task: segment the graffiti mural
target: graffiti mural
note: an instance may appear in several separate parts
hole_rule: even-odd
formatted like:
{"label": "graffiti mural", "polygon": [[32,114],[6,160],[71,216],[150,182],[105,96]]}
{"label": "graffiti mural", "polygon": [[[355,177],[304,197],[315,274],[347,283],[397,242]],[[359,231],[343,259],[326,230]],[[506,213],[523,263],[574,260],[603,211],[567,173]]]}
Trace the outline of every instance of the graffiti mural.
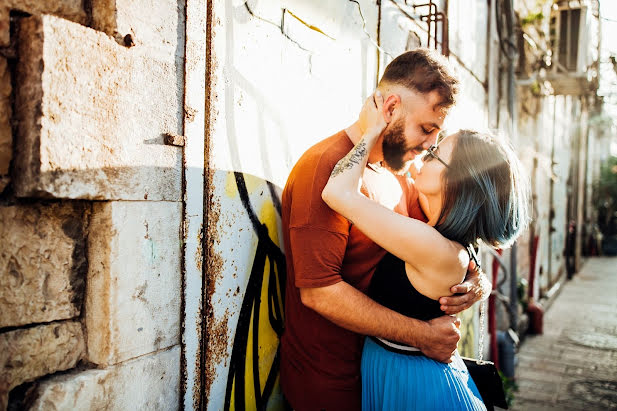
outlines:
{"label": "graffiti mural", "polygon": [[[226,224],[228,230],[237,233],[241,233],[240,242],[246,242],[246,238],[257,239],[251,243],[252,259],[238,261],[235,255],[227,255],[226,259],[229,264],[240,264],[237,283],[246,283],[239,307],[233,309],[239,312],[235,326],[230,328],[227,339],[232,351],[227,362],[218,365],[219,371],[224,371],[220,368],[223,364],[227,369],[223,409],[228,410],[262,410],[282,407],[282,398],[279,385],[279,361],[278,346],[283,327],[285,276],[285,257],[279,245],[280,190],[269,182],[253,176],[237,172],[226,172],[225,185],[226,197],[236,204],[241,202],[243,214],[241,219],[237,217]],[[227,295],[223,303],[229,307],[234,306],[234,297]],[[245,232],[248,228],[253,231],[251,235]],[[236,290],[242,289],[240,284]],[[243,275],[245,269],[248,275]]]}

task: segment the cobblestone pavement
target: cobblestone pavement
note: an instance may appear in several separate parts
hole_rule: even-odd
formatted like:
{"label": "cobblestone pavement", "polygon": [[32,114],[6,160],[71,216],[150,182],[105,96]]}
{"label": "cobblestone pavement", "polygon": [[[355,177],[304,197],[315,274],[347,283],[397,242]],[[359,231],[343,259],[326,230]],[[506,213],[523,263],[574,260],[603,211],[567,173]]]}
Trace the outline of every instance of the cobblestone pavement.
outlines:
{"label": "cobblestone pavement", "polygon": [[595,257],[587,260],[578,274],[570,281],[566,282],[544,317],[544,335],[528,336],[520,348],[516,373],[519,390],[515,396],[514,410],[617,410],[617,257]]}

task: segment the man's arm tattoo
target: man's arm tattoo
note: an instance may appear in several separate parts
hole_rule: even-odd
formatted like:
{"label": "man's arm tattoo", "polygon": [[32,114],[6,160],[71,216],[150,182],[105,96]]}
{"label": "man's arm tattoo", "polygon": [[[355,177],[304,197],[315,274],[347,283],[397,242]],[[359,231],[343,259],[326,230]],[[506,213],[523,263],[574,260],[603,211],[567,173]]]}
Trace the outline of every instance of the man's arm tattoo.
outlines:
{"label": "man's arm tattoo", "polygon": [[346,170],[351,169],[355,165],[359,164],[367,154],[366,145],[366,141],[362,141],[357,145],[356,145],[352,151],[351,151],[337,163],[332,172],[330,177],[333,178],[340,174]]}

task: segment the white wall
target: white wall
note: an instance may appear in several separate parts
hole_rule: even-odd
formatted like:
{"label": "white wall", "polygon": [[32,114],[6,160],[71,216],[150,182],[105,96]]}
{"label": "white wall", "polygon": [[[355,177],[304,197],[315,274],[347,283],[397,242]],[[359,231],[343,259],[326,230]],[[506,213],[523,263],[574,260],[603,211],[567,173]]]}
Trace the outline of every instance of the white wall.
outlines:
{"label": "white wall", "polygon": [[[267,285],[284,277],[284,266],[281,262],[282,241],[277,203],[289,172],[299,157],[308,147],[344,128],[355,120],[364,99],[376,86],[377,50],[365,33],[357,4],[353,2],[303,1],[298,0],[284,1],[269,0],[244,2],[228,0],[214,3],[212,107],[214,111],[211,126],[209,167],[211,172],[208,254],[207,325],[209,337],[206,359],[206,379],[208,408],[217,410],[229,406],[235,399],[225,403],[230,369],[245,369],[235,376],[235,387],[242,380],[247,388],[242,399],[248,409],[257,407],[252,383],[258,375],[262,391],[269,373],[278,371],[273,362],[279,340],[269,319],[268,300],[271,292]],[[253,317],[248,309],[249,320],[240,316],[243,308],[259,304],[259,370],[252,370],[252,332],[244,329]],[[377,7],[371,0],[361,0],[360,4],[367,31],[376,39]],[[273,406],[280,405],[281,398],[277,383],[272,393],[266,393],[263,401]],[[245,363],[232,354],[235,341],[236,350],[245,352],[248,359]],[[258,230],[261,223],[268,227],[267,233]],[[271,242],[276,246],[267,250],[261,248]],[[277,294],[274,299],[280,307],[282,303]],[[280,282],[275,290],[283,288]]]}
{"label": "white wall", "polygon": [[[294,163],[308,147],[344,128],[355,120],[364,98],[375,88],[379,73],[391,59],[405,50],[411,30],[426,44],[426,34],[418,23],[403,14],[393,2],[382,2],[380,36],[381,52],[374,44],[377,38],[378,8],[373,0],[359,0],[363,20],[355,2],[339,2],[296,0],[228,1],[214,2],[213,19],[212,118],[210,126],[210,188],[208,286],[206,291],[208,346],[206,354],[206,384],[209,409],[221,409],[236,401],[226,391],[230,369],[236,370],[235,381],[244,380],[247,395],[238,397],[249,408],[257,406],[252,383],[258,375],[262,391],[272,365],[278,338],[268,317],[267,300],[273,296],[266,285],[278,280],[282,269],[279,252],[264,251],[263,244],[272,242],[281,250],[280,218],[276,210],[279,194]],[[462,79],[461,105],[453,112],[449,127],[483,128],[487,126],[486,93],[486,1],[477,0],[473,2],[473,20],[468,19],[469,8],[453,6],[451,41],[454,47],[451,59]],[[252,331],[247,331],[243,308],[257,303],[261,296],[259,328],[258,370],[252,370]],[[278,385],[263,399],[273,407],[280,403]],[[234,342],[237,350],[245,352],[248,360],[243,363],[234,354]],[[258,227],[261,223],[268,227],[267,235]],[[455,22],[464,18],[464,24]]]}

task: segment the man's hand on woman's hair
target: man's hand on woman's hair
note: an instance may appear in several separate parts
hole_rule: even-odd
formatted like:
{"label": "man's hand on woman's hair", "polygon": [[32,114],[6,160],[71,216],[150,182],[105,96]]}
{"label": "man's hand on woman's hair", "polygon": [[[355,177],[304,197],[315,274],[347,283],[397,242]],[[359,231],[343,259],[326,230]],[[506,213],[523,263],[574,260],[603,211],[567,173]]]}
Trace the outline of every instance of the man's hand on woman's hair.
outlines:
{"label": "man's hand on woman's hair", "polygon": [[492,287],[491,283],[483,272],[477,268],[474,262],[470,261],[467,275],[465,281],[460,284],[453,286],[450,291],[456,295],[448,297],[441,297],[439,300],[442,310],[446,314],[456,314],[470,307],[476,302],[486,299],[490,294]]}

